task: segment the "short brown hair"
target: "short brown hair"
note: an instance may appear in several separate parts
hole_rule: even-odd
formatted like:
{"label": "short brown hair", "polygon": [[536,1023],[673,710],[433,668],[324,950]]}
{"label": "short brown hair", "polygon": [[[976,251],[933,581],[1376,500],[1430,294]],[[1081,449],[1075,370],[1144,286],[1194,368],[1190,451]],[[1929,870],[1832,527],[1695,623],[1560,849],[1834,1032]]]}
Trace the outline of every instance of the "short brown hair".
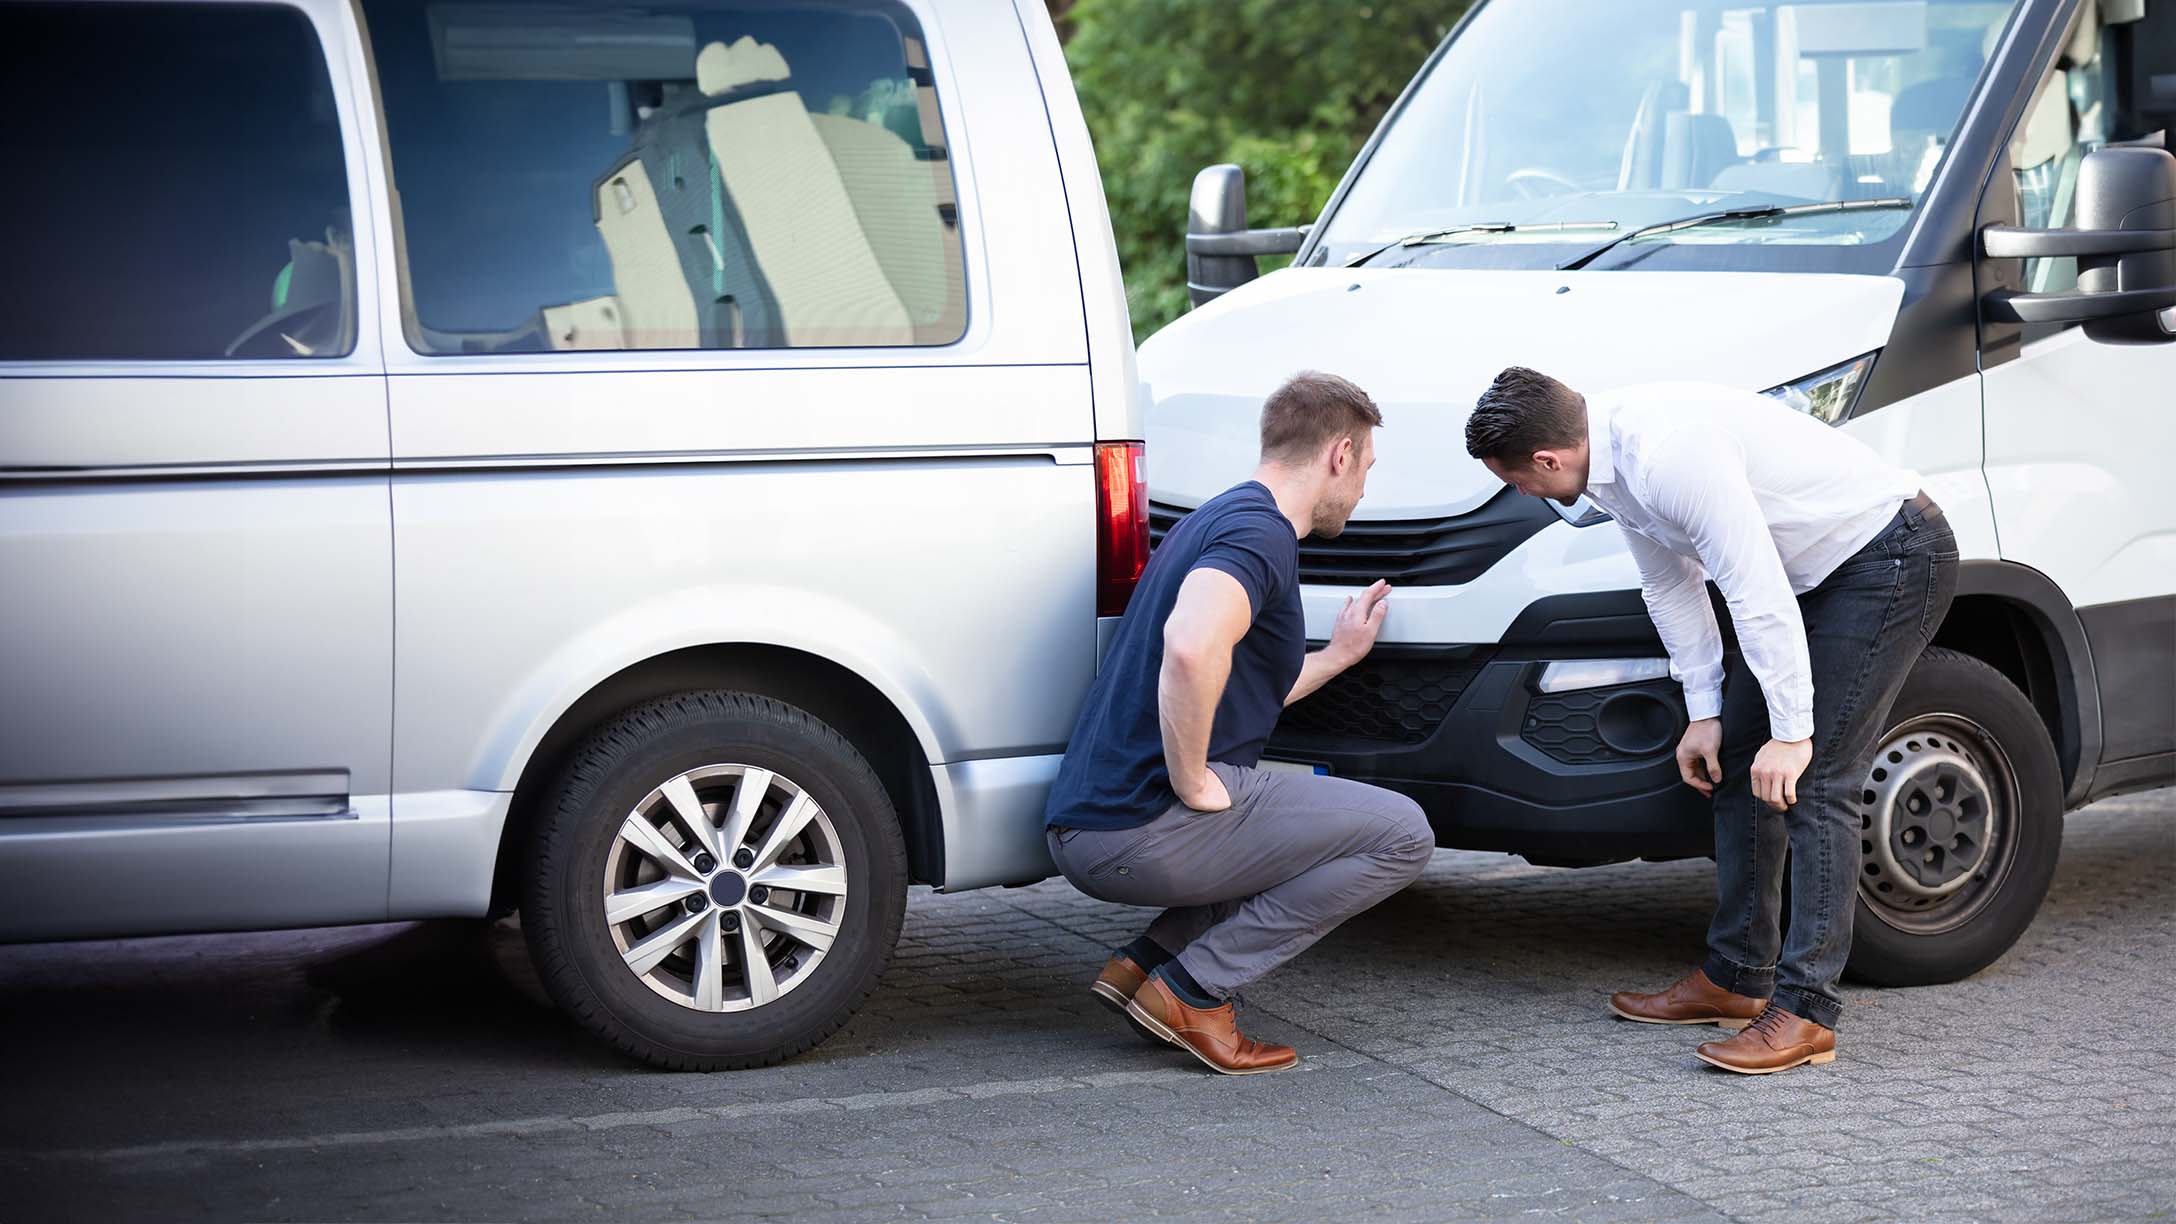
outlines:
{"label": "short brown hair", "polygon": [[1354,383],[1335,375],[1309,370],[1293,375],[1269,395],[1260,414],[1261,458],[1267,461],[1289,462],[1310,457],[1316,450],[1342,437],[1354,437],[1358,446],[1364,431],[1382,426],[1382,415],[1372,399]]}
{"label": "short brown hair", "polygon": [[1508,468],[1523,468],[1538,450],[1575,447],[1588,436],[1585,399],[1560,381],[1528,368],[1515,366],[1504,369],[1480,397],[1466,425],[1466,444],[1470,455],[1477,459],[1491,459]]}

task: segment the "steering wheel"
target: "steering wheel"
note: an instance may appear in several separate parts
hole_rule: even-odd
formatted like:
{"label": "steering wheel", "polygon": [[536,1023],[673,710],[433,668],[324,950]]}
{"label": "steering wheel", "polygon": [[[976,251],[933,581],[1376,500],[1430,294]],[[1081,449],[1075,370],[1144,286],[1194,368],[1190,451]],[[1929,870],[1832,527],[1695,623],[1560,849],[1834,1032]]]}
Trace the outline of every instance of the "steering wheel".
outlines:
{"label": "steering wheel", "polygon": [[225,356],[239,358],[286,358],[313,355],[312,351],[329,339],[311,335],[331,330],[325,324],[337,322],[337,317],[329,315],[333,303],[319,302],[301,306],[292,311],[274,311],[264,316],[245,329],[225,350]]}
{"label": "steering wheel", "polygon": [[1519,193],[1522,199],[1536,199],[1584,191],[1585,187],[1562,172],[1543,166],[1528,166],[1514,171],[1506,176],[1506,184]]}
{"label": "steering wheel", "polygon": [[352,340],[353,271],[351,246],[338,226],[327,226],[325,241],[288,240],[289,261],[277,278],[270,311],[245,328],[226,349],[225,356],[252,358],[304,357],[343,351]]}

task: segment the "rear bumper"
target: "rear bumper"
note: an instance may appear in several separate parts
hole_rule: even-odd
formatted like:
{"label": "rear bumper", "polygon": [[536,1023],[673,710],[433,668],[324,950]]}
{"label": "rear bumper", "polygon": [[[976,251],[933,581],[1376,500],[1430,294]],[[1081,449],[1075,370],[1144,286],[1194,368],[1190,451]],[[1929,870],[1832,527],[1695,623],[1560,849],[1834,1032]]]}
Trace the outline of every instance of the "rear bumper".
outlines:
{"label": "rear bumper", "polygon": [[995,885],[1033,882],[1057,873],[1044,838],[1044,805],[1063,756],[1056,754],[983,759],[932,766],[931,775],[942,813],[944,865],[940,890],[949,892]]}
{"label": "rear bumper", "polygon": [[1658,657],[1663,653],[1634,591],[1544,600],[1519,619],[1500,646],[1385,647],[1288,712],[1269,748],[1273,757],[1325,765],[1332,773],[1398,790],[1423,805],[1443,846],[1517,853],[1539,862],[1566,864],[1708,855],[1712,850],[1712,819],[1708,802],[1678,780],[1673,750],[1686,722],[1680,689],[1668,678],[1553,693],[1540,692],[1541,673],[1553,660]]}

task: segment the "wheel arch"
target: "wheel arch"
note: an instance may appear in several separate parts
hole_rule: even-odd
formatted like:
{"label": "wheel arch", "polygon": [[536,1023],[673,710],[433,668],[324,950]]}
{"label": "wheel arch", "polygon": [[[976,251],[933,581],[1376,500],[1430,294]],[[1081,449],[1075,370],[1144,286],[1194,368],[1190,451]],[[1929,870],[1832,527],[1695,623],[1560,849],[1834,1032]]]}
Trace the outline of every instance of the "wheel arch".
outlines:
{"label": "wheel arch", "polygon": [[1993,560],[1967,560],[1960,564],[1955,600],[1931,643],[1980,659],[2010,679],[2027,697],[2049,730],[2063,778],[2066,808],[2081,805],[2089,795],[2102,739],[2098,686],[2092,658],[2078,614],[2057,585],[2043,573],[2018,563]]}
{"label": "wheel arch", "polygon": [[845,665],[803,649],[767,643],[737,642],[682,647],[632,663],[599,681],[577,697],[544,728],[522,762],[499,839],[492,890],[492,913],[510,910],[519,891],[515,873],[543,797],[582,738],[615,715],[644,701],[680,692],[714,690],[752,692],[797,706],[834,727],[868,759],[894,805],[908,852],[910,879],[923,884],[943,879],[944,853],[941,809],[923,740],[904,712],[877,685]]}

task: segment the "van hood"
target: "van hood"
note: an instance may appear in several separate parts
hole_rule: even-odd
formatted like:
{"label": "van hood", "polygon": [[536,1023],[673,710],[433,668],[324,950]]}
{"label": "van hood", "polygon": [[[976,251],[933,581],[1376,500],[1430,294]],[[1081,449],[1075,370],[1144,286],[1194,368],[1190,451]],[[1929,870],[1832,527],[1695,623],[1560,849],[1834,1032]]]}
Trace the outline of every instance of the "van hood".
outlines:
{"label": "van hood", "polygon": [[1464,424],[1476,399],[1505,365],[1529,365],[1590,393],[1648,381],[1695,379],[1758,391],[1793,381],[1881,347],[1887,341],[1904,289],[1892,277],[1793,273],[1488,271],[1464,269],[1285,269],[1225,295],[1157,332],[1139,350],[1147,419],[1148,482],[1154,500],[1190,508],[1247,477],[1257,461],[1259,405],[1275,386],[1296,370],[1317,369],[1350,378],[1373,396],[1386,418],[1358,519],[1438,517],[1472,510],[1504,487],[1464,449]]}

